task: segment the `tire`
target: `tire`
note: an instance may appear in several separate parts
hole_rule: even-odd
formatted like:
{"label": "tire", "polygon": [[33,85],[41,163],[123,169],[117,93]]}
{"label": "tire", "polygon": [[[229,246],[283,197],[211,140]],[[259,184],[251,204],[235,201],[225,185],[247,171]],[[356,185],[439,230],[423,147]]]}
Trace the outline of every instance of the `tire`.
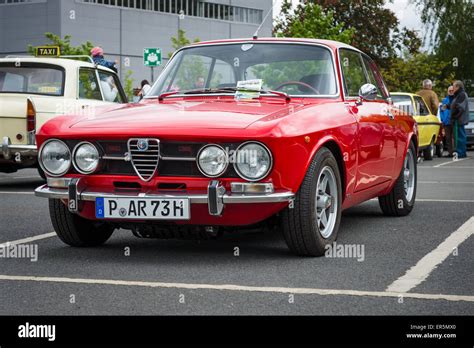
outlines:
{"label": "tire", "polygon": [[46,176],[43,170],[39,167],[37,168],[38,172],[38,173],[42,179],[46,181],[46,179],[47,181]]}
{"label": "tire", "polygon": [[436,146],[436,156],[441,158],[442,156],[443,158],[444,147],[444,143],[442,139]]}
{"label": "tire", "polygon": [[[293,203],[293,208],[289,207],[283,211],[281,221],[284,238],[290,250],[297,255],[304,256],[323,256],[326,250],[325,246],[333,243],[337,237],[341,217],[342,193],[341,178],[337,161],[329,149],[323,148],[317,152],[312,161]],[[322,188],[327,177],[324,193],[317,187]],[[317,208],[317,199],[321,205]],[[322,226],[325,219],[326,227]],[[320,221],[317,216],[321,217]]]}
{"label": "tire", "polygon": [[[417,180],[417,170],[415,153],[416,153],[415,147],[413,143],[411,143],[406,156],[404,162],[401,172],[394,186],[389,194],[379,197],[379,204],[384,214],[388,216],[405,216],[410,213],[414,206],[416,196]],[[407,186],[408,184],[407,190],[405,190],[405,181],[406,169],[408,170]],[[412,190],[409,189],[411,186]]]}
{"label": "tire", "polygon": [[49,199],[49,207],[51,220],[55,231],[60,239],[66,244],[76,247],[91,247],[101,245],[107,241],[112,234],[114,230],[113,226],[103,223],[85,219],[70,212],[66,206],[58,199]]}
{"label": "tire", "polygon": [[435,152],[433,141],[433,139],[430,143],[429,147],[423,150],[423,154],[424,160],[432,160]]}

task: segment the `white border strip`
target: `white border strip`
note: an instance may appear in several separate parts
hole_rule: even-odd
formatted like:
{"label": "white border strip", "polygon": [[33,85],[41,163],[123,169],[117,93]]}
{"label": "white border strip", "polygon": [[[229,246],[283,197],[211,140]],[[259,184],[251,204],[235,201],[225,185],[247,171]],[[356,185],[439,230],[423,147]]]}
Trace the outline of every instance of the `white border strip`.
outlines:
{"label": "white border strip", "polygon": [[458,229],[449,236],[435,249],[423,257],[416,265],[411,268],[402,276],[389,285],[386,290],[388,292],[406,293],[420,284],[426,279],[435,268],[451,255],[454,249],[467,239],[474,234],[474,215]]}
{"label": "white border strip", "polygon": [[56,283],[68,283],[98,285],[131,286],[158,288],[171,288],[195,290],[203,289],[208,290],[235,291],[258,292],[285,293],[291,294],[324,295],[361,296],[374,297],[399,298],[399,297],[428,300],[436,300],[459,301],[474,302],[474,296],[458,295],[432,294],[408,293],[404,293],[381,291],[366,291],[338,289],[295,288],[279,287],[267,287],[247,286],[227,284],[219,285],[204,284],[182,283],[151,282],[147,281],[131,281],[103,279],[89,279],[77,278],[55,277],[21,276],[9,275],[0,275],[0,280],[19,281],[51,282]]}

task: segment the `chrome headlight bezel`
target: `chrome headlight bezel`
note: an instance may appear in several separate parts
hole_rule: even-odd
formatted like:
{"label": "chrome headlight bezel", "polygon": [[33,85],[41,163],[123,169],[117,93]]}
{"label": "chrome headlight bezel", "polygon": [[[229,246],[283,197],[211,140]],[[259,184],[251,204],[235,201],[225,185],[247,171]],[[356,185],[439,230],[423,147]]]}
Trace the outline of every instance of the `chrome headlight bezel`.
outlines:
{"label": "chrome headlight bezel", "polygon": [[[264,144],[260,142],[256,141],[248,141],[239,145],[235,152],[235,157],[236,159],[233,164],[235,172],[243,179],[250,182],[256,182],[262,180],[268,176],[271,171],[273,167],[273,157],[272,153],[268,147]],[[253,144],[260,146],[267,153],[269,160],[269,165],[267,171],[263,174],[256,178],[251,178],[244,175],[242,173],[238,166],[239,166],[239,153],[245,146]]]}
{"label": "chrome headlight bezel", "polygon": [[[39,150],[38,155],[38,162],[42,170],[50,176],[54,177],[58,177],[62,176],[68,172],[70,170],[73,160],[71,152],[69,148],[65,142],[58,139],[53,138],[46,141],[42,144]],[[67,167],[64,171],[56,173],[54,173],[47,169],[45,165],[43,163],[43,156],[46,146],[52,142],[56,142],[61,144],[62,145],[67,149],[67,153],[69,154],[69,162]]]}
{"label": "chrome headlight bezel", "polygon": [[[196,158],[196,163],[199,170],[204,176],[211,178],[216,178],[221,176],[227,171],[229,164],[229,156],[228,154],[223,147],[217,144],[207,144],[202,147],[199,151]],[[220,173],[214,175],[206,173],[201,167],[200,162],[200,157],[204,150],[210,147],[215,147],[222,151],[225,156],[225,165],[223,169],[222,169]]]}
{"label": "chrome headlight bezel", "polygon": [[[76,144],[73,150],[72,155],[72,161],[74,169],[78,172],[82,174],[91,174],[97,171],[99,167],[100,163],[100,153],[97,147],[92,143],[87,141],[83,141],[77,144]],[[85,146],[83,145],[88,145],[92,147],[95,151],[97,155],[97,162],[95,166],[92,170],[88,171],[83,170],[77,163],[76,159],[77,151],[80,147]]]}

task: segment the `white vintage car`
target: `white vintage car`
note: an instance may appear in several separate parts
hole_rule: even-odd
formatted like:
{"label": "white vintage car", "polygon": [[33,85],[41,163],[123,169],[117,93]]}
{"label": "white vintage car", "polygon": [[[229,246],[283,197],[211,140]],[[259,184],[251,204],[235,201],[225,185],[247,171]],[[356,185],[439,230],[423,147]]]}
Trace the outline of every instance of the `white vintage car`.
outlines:
{"label": "white vintage car", "polygon": [[[101,66],[97,66],[90,61],[77,60],[78,57],[60,58],[18,57],[0,58],[0,139],[2,140],[0,152],[0,172],[14,172],[22,168],[37,167],[37,148],[35,140],[35,134],[45,122],[58,115],[84,113],[90,114],[95,112],[96,107],[128,102],[116,72]],[[44,175],[38,166],[39,174]]]}

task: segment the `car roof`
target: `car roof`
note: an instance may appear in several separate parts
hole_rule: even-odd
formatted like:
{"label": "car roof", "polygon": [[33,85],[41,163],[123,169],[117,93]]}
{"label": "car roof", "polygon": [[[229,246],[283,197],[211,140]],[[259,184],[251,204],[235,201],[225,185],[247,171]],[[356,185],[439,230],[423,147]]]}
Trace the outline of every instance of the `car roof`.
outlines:
{"label": "car roof", "polygon": [[231,39],[215,40],[205,41],[194,43],[188,46],[189,47],[203,45],[221,44],[230,43],[237,43],[260,42],[285,43],[307,43],[318,44],[326,46],[333,49],[348,48],[363,53],[363,52],[356,48],[350,45],[340,42],[332,40],[315,39],[305,38],[285,38],[265,37],[255,39],[251,38],[245,38]]}
{"label": "car roof", "polygon": [[405,92],[390,92],[390,95],[408,96],[419,96],[418,94]]}
{"label": "car roof", "polygon": [[110,72],[114,72],[112,70],[102,66],[97,66],[91,62],[87,62],[76,59],[66,58],[54,58],[32,57],[19,56],[17,57],[12,57],[0,58],[0,63],[14,63],[19,61],[29,63],[41,63],[55,65],[60,66],[66,69],[72,69],[80,67],[94,68],[97,67],[102,70]]}

